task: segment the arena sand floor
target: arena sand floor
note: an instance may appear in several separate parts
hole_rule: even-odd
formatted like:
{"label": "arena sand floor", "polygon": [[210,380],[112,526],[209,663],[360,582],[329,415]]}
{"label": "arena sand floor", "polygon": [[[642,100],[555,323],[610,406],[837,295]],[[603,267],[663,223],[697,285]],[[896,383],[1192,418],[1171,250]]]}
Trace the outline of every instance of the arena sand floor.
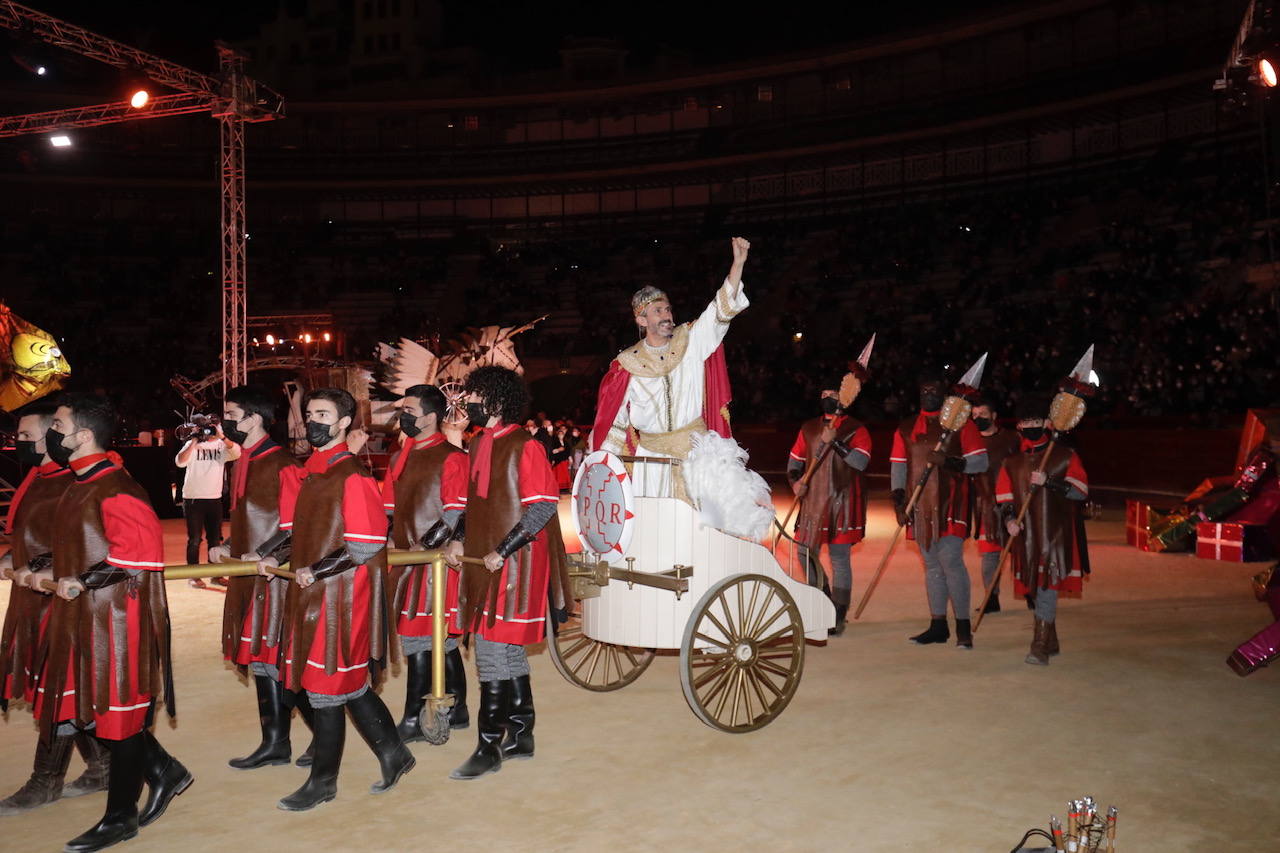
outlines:
{"label": "arena sand floor", "polygon": [[[1032,615],[1017,601],[984,622],[971,653],[947,646],[915,647],[905,639],[926,625],[921,566],[914,545],[900,547],[867,613],[841,637],[808,649],[796,699],[770,726],[749,735],[725,735],[696,720],[681,695],[676,656],[660,656],[635,683],[617,692],[589,693],[562,680],[541,649],[532,659],[537,710],[537,757],[474,782],[446,778],[474,747],[474,727],[439,747],[415,744],[418,766],[390,794],[369,796],[377,763],[354,731],[349,733],[337,800],[308,814],[277,811],[275,801],[301,784],[306,772],[289,765],[239,773],[225,764],[258,742],[254,693],[223,666],[217,644],[222,595],[170,583],[179,713],[176,729],[162,722],[159,737],[195,774],[196,782],[160,820],[118,850],[149,851],[373,849],[391,851],[454,849],[569,851],[911,850],[1008,851],[1027,828],[1064,813],[1065,800],[1087,794],[1119,808],[1120,851],[1257,851],[1280,848],[1275,792],[1280,754],[1275,728],[1280,697],[1280,666],[1242,680],[1223,664],[1231,649],[1266,624],[1269,612],[1251,597],[1247,579],[1262,566],[1139,553],[1123,544],[1123,525],[1115,514],[1089,525],[1094,573],[1081,600],[1063,601],[1058,622],[1063,653],[1047,669],[1025,665]],[[0,850],[53,851],[98,819],[105,800],[96,794],[0,820]],[[14,710],[0,730],[0,780],[5,794],[26,780],[35,733],[27,713]],[[855,598],[862,593],[893,529],[888,502],[874,501],[868,542],[855,551]],[[182,522],[165,522],[168,561],[181,560]],[[382,694],[398,717],[405,687],[402,677],[390,679]],[[308,738],[298,723],[295,754]],[[976,578],[978,557],[970,549],[966,558]],[[7,603],[8,583],[0,584],[0,605]]]}

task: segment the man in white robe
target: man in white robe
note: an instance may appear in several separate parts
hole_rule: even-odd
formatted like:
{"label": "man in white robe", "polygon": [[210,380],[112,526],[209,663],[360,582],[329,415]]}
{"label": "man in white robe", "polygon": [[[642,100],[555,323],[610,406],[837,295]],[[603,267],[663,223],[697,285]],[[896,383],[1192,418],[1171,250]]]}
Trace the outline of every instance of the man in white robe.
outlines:
{"label": "man in white robe", "polygon": [[636,495],[682,498],[701,510],[705,524],[746,538],[763,538],[773,514],[764,480],[745,468],[746,453],[731,439],[728,421],[729,387],[721,345],[732,319],[749,306],[741,276],[750,247],[748,240],[738,237],[732,239],[733,263],[715,297],[695,321],[677,326],[667,294],[652,286],[643,288],[632,297],[632,310],[643,340],[618,354],[601,385],[592,447],[623,455],[680,460],[683,476],[674,476],[672,466],[640,463],[632,468]]}

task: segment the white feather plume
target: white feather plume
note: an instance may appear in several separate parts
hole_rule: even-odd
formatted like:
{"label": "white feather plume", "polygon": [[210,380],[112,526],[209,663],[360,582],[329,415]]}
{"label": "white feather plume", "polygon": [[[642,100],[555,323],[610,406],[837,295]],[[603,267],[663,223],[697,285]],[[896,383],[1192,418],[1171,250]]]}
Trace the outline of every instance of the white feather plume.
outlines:
{"label": "white feather plume", "polygon": [[683,462],[681,469],[689,495],[697,505],[704,524],[735,536],[756,541],[764,540],[774,517],[771,493],[765,480],[757,473],[747,468],[748,453],[735,441],[712,432],[693,435],[692,448]]}

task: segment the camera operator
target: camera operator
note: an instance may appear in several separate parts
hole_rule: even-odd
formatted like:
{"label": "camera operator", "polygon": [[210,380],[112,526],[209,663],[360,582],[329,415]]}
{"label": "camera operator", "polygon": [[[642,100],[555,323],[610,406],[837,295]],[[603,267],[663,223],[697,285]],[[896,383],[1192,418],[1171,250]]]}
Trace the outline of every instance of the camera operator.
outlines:
{"label": "camera operator", "polygon": [[187,531],[186,559],[189,564],[199,563],[199,547],[203,530],[208,550],[221,544],[223,511],[222,500],[225,464],[239,458],[241,452],[238,445],[224,437],[219,423],[212,419],[197,416],[193,421],[196,428],[195,434],[183,445],[175,460],[177,467],[186,469],[182,492]]}

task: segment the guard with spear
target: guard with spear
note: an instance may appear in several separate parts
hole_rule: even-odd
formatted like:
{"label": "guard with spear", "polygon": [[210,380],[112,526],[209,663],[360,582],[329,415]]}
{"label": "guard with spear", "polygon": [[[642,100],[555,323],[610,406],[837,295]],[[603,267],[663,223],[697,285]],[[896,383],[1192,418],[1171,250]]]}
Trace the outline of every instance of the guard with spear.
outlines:
{"label": "guard with spear", "polygon": [[825,578],[819,552],[826,543],[832,567],[830,596],[836,609],[835,625],[828,632],[835,637],[843,633],[851,598],[852,579],[851,548],[863,540],[865,534],[867,495],[863,474],[870,460],[872,444],[869,429],[848,413],[868,375],[867,368],[875,340],[873,335],[840,383],[832,383],[821,391],[822,416],[803,423],[790,453],[786,472],[797,499],[786,519],[799,510],[794,536],[811,585],[818,586]]}
{"label": "guard with spear", "polygon": [[[1009,534],[996,573],[986,591],[983,605],[996,589],[1008,558],[1012,554],[1016,596],[1034,596],[1035,614],[1033,639],[1025,663],[1044,666],[1059,650],[1056,628],[1057,601],[1060,595],[1079,596],[1090,568],[1081,507],[1088,496],[1088,477],[1077,453],[1061,444],[1062,438],[1079,423],[1085,412],[1085,398],[1094,394],[1095,386],[1091,382],[1093,347],[1089,347],[1048,405],[1043,399],[1020,400],[1017,410],[1021,451],[1006,460],[997,478],[996,496]],[[980,626],[984,612],[979,611],[974,629]]]}
{"label": "guard with spear", "polygon": [[977,394],[987,358],[985,352],[965,373],[947,396],[942,378],[926,373],[919,382],[920,410],[916,416],[904,420],[894,434],[891,456],[891,489],[898,526],[886,552],[854,615],[859,619],[884,572],[904,527],[919,546],[925,565],[926,590],[931,616],[929,628],[908,639],[919,645],[945,643],[950,637],[945,612],[950,601],[956,624],[956,646],[963,649],[973,648],[968,612],[971,592],[962,547],[970,532],[970,475],[986,471],[988,454],[976,427],[970,422],[971,398]]}

